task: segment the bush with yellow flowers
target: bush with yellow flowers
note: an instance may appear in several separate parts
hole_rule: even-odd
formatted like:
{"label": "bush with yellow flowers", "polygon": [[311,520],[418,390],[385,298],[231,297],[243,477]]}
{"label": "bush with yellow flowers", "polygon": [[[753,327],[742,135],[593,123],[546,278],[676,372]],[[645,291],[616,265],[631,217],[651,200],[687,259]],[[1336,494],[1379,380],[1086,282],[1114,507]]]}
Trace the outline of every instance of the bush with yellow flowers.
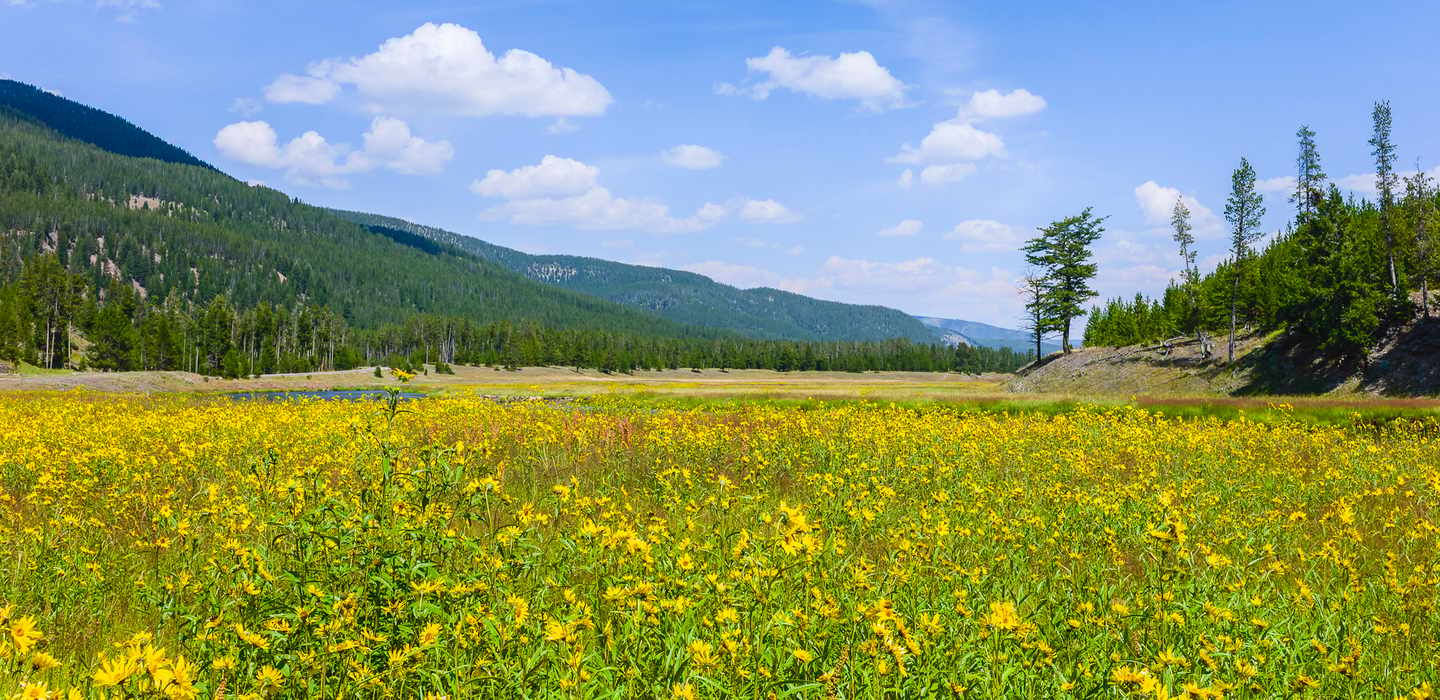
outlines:
{"label": "bush with yellow flowers", "polygon": [[226,399],[38,394],[0,398],[0,693],[24,698],[606,697],[1428,697],[1439,680],[1440,428],[1432,419],[1333,427],[1292,420],[1169,418],[1134,408],[1081,408],[1053,415],[843,403],[803,406],[742,402],[688,406],[614,398],[561,407],[443,396],[414,402],[232,402]]}

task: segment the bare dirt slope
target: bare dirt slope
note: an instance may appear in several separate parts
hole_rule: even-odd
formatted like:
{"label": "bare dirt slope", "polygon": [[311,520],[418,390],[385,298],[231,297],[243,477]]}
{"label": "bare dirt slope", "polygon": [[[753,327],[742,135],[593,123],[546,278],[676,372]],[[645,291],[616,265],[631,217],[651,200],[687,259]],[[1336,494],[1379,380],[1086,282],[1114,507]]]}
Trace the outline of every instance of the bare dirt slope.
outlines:
{"label": "bare dirt slope", "polygon": [[1020,371],[1005,387],[1012,392],[1081,395],[1211,396],[1282,395],[1343,395],[1440,396],[1440,319],[1418,319],[1388,332],[1362,362],[1345,363],[1326,358],[1317,348],[1279,334],[1246,334],[1237,340],[1237,355],[1234,364],[1225,363],[1225,338],[1215,338],[1215,356],[1202,359],[1199,344],[1192,338],[1168,348],[1160,345],[1078,349],[1068,355],[1054,355]]}

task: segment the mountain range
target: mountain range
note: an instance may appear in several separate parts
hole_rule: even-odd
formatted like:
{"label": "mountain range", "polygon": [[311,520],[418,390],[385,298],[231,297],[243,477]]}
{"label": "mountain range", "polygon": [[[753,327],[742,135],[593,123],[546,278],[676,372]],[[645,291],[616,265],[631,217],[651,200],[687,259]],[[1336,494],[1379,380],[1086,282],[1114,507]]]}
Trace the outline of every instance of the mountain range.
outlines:
{"label": "mountain range", "polygon": [[[987,347],[1005,347],[1021,352],[1034,352],[1034,338],[1027,332],[999,327],[979,322],[934,317],[916,316],[919,321],[942,334],[942,340],[948,344],[962,343],[967,345]],[[1058,351],[1061,347],[1058,343],[1047,341],[1041,343],[1042,355]]]}
{"label": "mountain range", "polygon": [[466,315],[481,321],[528,319],[563,327],[589,327],[667,335],[736,334],[765,339],[862,341],[901,338],[923,343],[946,342],[1026,350],[1025,333],[967,321],[913,317],[895,309],[820,300],[776,289],[739,289],[690,272],[567,255],[532,255],[467,236],[382,215],[316,208],[270,188],[247,185],[121,118],[19,82],[0,81],[0,272],[37,252],[61,252],[98,285],[124,281],[144,295],[178,294],[199,301],[223,292],[240,304],[303,302],[328,305],[361,326],[395,321],[415,312]]}

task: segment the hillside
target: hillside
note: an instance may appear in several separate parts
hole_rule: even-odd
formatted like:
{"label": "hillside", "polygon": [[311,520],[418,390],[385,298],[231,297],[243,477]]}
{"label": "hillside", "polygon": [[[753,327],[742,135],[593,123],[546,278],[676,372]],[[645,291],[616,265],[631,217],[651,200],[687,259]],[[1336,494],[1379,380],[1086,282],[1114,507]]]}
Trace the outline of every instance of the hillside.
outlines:
{"label": "hillside", "polygon": [[[1034,345],[1033,340],[1027,332],[1004,328],[978,322],[934,317],[916,316],[917,320],[940,331],[944,336],[953,336],[955,341],[985,347],[1004,347],[1020,352],[1033,352]],[[1042,355],[1057,351],[1059,347],[1059,343],[1042,341]]]}
{"label": "hillside", "polygon": [[[415,313],[445,313],[480,321],[533,320],[547,325],[671,335],[694,335],[693,329],[601,299],[541,284],[464,251],[386,237],[271,189],[250,186],[205,166],[119,155],[40,125],[45,119],[20,117],[8,112],[0,116],[0,280],[17,280],[23,260],[54,253],[62,265],[100,290],[115,282],[133,288],[143,299],[168,297],[202,304],[222,294],[243,308],[258,304],[327,306],[362,328],[403,321]],[[144,143],[143,132],[105,129],[121,143]]]}
{"label": "hillside", "polygon": [[336,214],[390,237],[416,236],[439,244],[460,249],[541,282],[598,297],[654,313],[675,322],[729,330],[759,338],[809,340],[881,340],[900,337],[923,343],[936,343],[939,335],[915,318],[893,309],[825,301],[770,288],[740,289],[713,281],[703,275],[672,269],[627,264],[586,257],[562,255],[532,255],[471,237],[386,216],[335,210]]}
{"label": "hillside", "polygon": [[8,116],[41,125],[62,136],[84,142],[115,154],[141,158],[151,158],[165,162],[214,168],[183,150],[161,139],[117,116],[61,97],[27,84],[11,80],[0,80],[0,116]]}
{"label": "hillside", "polygon": [[1339,361],[1317,354],[1313,346],[1294,335],[1279,332],[1246,334],[1237,340],[1237,358],[1233,366],[1224,363],[1225,338],[1215,338],[1215,357],[1204,359],[1194,338],[1178,343],[1167,349],[1162,344],[1079,348],[1069,355],[1052,355],[1019,371],[1006,387],[1012,392],[1118,396],[1259,395],[1369,394],[1391,396],[1440,396],[1440,319],[1416,319],[1388,331],[1361,363]]}

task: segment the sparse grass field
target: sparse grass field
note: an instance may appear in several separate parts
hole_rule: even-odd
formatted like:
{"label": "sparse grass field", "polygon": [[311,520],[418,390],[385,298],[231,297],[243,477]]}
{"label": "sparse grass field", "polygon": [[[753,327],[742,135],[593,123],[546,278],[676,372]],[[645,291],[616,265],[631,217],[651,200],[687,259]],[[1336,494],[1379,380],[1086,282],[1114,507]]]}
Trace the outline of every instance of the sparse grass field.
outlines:
{"label": "sparse grass field", "polygon": [[[202,394],[0,393],[0,693],[89,697],[1152,697],[1426,697],[1439,678],[1440,590],[1440,424],[1424,403],[1376,410],[1360,405],[1091,405],[984,402],[993,386],[931,377],[735,376],[707,383],[707,375],[648,380],[521,376],[485,383],[476,371],[431,382],[457,391],[414,403],[235,402]],[[600,387],[575,404],[495,404],[474,393],[579,393],[579,386]]]}

